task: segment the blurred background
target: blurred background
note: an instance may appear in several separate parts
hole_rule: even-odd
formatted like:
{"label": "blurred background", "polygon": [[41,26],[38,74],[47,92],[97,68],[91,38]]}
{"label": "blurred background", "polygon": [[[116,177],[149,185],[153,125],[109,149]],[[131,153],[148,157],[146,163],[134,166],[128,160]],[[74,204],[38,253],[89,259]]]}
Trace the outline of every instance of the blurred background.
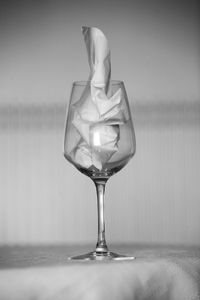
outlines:
{"label": "blurred background", "polygon": [[148,243],[200,245],[200,55],[200,18],[198,0],[185,0],[164,1],[160,0],[124,1],[59,1],[26,1],[17,1],[1,1],[0,18],[0,244],[77,243],[96,243],[97,221],[95,187],[91,180],[80,173],[63,158],[63,141],[65,117],[68,105],[72,81],[87,79],[89,74],[86,50],[81,31],[82,25],[99,27],[108,38],[111,51],[112,65],[112,79],[124,80],[134,121],[137,143],[137,150],[134,157],[125,168],[108,181],[106,195],[106,227],[108,243]]}

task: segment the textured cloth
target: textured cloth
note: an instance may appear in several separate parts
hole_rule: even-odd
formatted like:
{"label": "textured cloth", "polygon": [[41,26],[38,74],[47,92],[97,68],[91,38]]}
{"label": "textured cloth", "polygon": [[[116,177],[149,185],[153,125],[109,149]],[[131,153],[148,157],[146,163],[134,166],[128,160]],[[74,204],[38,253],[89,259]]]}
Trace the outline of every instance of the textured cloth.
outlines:
{"label": "textured cloth", "polygon": [[[70,116],[73,112],[72,123],[79,134],[79,139],[77,143],[73,148],[69,155],[74,163],[78,164],[82,167],[87,169],[93,166],[98,170],[102,170],[104,166],[118,149],[118,144],[120,137],[120,126],[118,125],[125,123],[125,116],[122,107],[122,91],[120,87],[113,95],[111,90],[109,91],[111,71],[110,52],[107,39],[103,32],[97,28],[93,27],[83,27],[82,30],[88,54],[88,59],[90,67],[90,74],[86,85],[79,100],[73,106],[74,112],[69,111]],[[110,97],[107,96],[111,93]]]}
{"label": "textured cloth", "polygon": [[68,261],[67,257],[72,254],[79,254],[83,252],[83,249],[64,246],[44,247],[4,247],[0,248],[0,300],[73,300],[79,299],[84,300],[110,300],[115,299],[130,300],[196,300],[200,299],[200,248],[148,247],[141,246],[118,247],[119,252],[136,255],[136,259],[132,261],[88,262],[76,262]]}

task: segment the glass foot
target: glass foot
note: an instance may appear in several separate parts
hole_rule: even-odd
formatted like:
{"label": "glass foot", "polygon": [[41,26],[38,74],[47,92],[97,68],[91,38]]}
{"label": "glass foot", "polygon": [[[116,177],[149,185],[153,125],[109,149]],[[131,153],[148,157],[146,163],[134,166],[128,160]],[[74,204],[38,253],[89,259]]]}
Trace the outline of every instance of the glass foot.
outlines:
{"label": "glass foot", "polygon": [[132,260],[136,258],[132,256],[127,256],[111,252],[110,251],[106,252],[98,252],[94,251],[85,254],[72,257],[67,258],[70,260],[74,260],[89,261],[98,261],[115,260],[121,261],[128,260]]}

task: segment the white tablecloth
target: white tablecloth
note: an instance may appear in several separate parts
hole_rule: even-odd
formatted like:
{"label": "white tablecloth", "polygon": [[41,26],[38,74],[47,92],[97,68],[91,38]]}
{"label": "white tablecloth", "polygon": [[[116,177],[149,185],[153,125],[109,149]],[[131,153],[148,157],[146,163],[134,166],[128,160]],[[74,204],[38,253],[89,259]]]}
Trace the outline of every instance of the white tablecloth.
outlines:
{"label": "white tablecloth", "polygon": [[122,246],[118,247],[119,252],[136,255],[136,259],[131,261],[89,262],[76,262],[68,261],[67,257],[72,254],[79,254],[87,250],[80,247],[58,246],[40,246],[36,247],[0,247],[0,300],[74,300],[78,299],[85,300],[127,300],[132,299],[141,300],[200,300],[200,249],[193,247],[188,248],[184,247],[172,247]]}

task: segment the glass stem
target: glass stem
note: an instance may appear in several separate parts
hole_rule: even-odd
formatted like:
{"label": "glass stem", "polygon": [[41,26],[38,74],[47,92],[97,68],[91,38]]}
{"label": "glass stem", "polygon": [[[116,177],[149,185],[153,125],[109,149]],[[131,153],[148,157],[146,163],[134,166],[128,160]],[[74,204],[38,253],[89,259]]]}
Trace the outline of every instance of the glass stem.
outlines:
{"label": "glass stem", "polygon": [[109,252],[108,248],[106,244],[105,233],[105,226],[104,207],[104,199],[106,180],[100,179],[96,180],[94,180],[94,182],[96,187],[97,197],[97,204],[98,222],[98,237],[96,247],[96,252],[99,253],[105,253]]}

